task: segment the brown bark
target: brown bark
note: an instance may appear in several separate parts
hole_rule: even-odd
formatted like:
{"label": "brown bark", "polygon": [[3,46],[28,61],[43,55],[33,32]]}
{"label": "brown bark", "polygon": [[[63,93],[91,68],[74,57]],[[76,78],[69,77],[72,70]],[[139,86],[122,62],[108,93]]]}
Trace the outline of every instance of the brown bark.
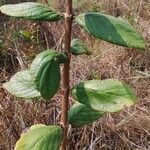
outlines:
{"label": "brown bark", "polygon": [[70,91],[69,80],[70,61],[71,57],[70,49],[71,39],[72,21],[73,16],[72,11],[72,0],[66,0],[66,5],[65,22],[65,34],[64,49],[66,53],[68,56],[68,61],[64,64],[63,71],[62,79],[63,85],[63,92],[64,96],[62,102],[62,109],[61,107],[62,113],[61,118],[61,122],[63,129],[64,132],[62,145],[61,146],[61,150],[66,150],[67,144],[67,139],[68,123],[68,117],[69,101],[69,95]]}

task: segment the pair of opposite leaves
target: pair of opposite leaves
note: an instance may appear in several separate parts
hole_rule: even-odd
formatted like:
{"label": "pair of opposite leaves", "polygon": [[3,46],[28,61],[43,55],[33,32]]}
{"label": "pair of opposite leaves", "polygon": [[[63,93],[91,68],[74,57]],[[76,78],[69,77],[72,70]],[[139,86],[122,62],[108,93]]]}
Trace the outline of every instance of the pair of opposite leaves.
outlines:
{"label": "pair of opposite leaves", "polygon": [[[131,89],[125,84],[115,79],[108,79],[104,80],[96,80],[86,81],[82,83],[75,85],[72,89],[72,94],[74,98],[77,102],[73,105],[69,111],[69,123],[76,126],[81,126],[90,123],[94,121],[100,117],[106,112],[115,112],[120,110],[124,108],[124,106],[128,107],[132,105],[136,102],[136,98],[133,93]],[[16,73],[10,80],[10,81],[4,84],[4,88],[12,94],[18,97],[29,98],[33,98],[37,97],[42,96],[46,99],[49,100],[53,97],[59,87],[60,81],[60,63],[65,62],[67,58],[63,53],[59,53],[55,51],[46,50],[38,55],[34,60],[31,65],[30,70],[27,70]]]}

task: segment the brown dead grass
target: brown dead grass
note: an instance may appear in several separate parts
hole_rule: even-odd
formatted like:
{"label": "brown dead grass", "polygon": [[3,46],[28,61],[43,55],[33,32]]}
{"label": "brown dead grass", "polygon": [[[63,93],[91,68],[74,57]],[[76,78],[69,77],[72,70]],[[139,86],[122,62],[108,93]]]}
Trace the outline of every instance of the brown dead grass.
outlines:
{"label": "brown dead grass", "polygon": [[[100,10],[113,15],[118,16],[118,15],[128,19],[133,24],[136,26],[146,39],[148,52],[146,52],[120,47],[101,41],[96,40],[90,37],[84,32],[74,25],[73,33],[74,37],[78,37],[84,40],[88,45],[89,49],[93,52],[93,56],[84,56],[78,57],[72,56],[71,71],[71,86],[83,80],[94,79],[98,79],[115,78],[123,80],[129,84],[133,88],[139,99],[139,103],[130,108],[127,108],[123,111],[113,114],[107,114],[102,118],[92,124],[78,129],[69,127],[68,139],[69,143],[68,150],[150,150],[150,52],[149,46],[150,38],[150,29],[149,25],[150,13],[149,11],[150,5],[148,1],[138,1],[134,0],[130,1],[116,0],[111,1],[109,0],[88,0],[83,2],[83,4],[80,8],[80,11],[91,10]],[[22,131],[34,124],[38,123],[51,124],[58,124],[60,116],[60,103],[62,96],[61,91],[54,97],[50,104],[44,101],[36,103],[34,102],[17,101],[17,98],[13,97],[2,88],[2,83],[6,81],[17,71],[27,68],[35,56],[39,52],[47,47],[53,47],[59,50],[62,46],[63,34],[64,30],[61,22],[56,25],[56,23],[52,24],[45,23],[45,25],[37,23],[33,23],[28,21],[21,21],[11,20],[7,22],[0,22],[0,36],[4,40],[3,45],[0,49],[0,150],[12,150]],[[35,35],[37,40],[34,42],[27,41],[23,38],[19,37],[15,34],[19,29],[24,29]],[[78,12],[78,6],[76,11]],[[42,41],[40,43],[36,41]]]}

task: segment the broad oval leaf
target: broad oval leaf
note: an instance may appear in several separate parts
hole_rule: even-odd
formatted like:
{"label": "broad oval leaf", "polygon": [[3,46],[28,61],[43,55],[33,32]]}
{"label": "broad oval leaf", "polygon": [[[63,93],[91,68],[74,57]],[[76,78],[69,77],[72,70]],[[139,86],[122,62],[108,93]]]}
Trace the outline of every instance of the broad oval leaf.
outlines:
{"label": "broad oval leaf", "polygon": [[73,39],[71,42],[71,53],[75,55],[80,55],[85,54],[89,55],[92,54],[88,51],[86,46],[81,40],[77,39]]}
{"label": "broad oval leaf", "polygon": [[39,3],[33,2],[26,2],[22,3],[16,4],[3,5],[0,7],[0,11],[5,14],[10,16],[19,18],[31,20],[38,21],[50,21],[50,22],[59,20],[61,18],[61,14],[52,10],[51,10],[47,7]]}
{"label": "broad oval leaf", "polygon": [[104,80],[97,80],[85,81],[87,82],[77,84],[72,90],[72,93],[75,99],[81,103],[87,106],[92,108],[92,109],[104,112],[115,112],[121,110],[125,107],[128,107],[132,105],[136,102],[136,98],[132,91],[126,84],[119,81],[115,79],[108,79]]}
{"label": "broad oval leaf", "polygon": [[60,145],[62,141],[63,133],[62,128],[58,126],[50,126],[40,125],[39,127],[37,124],[35,128],[35,124],[33,128],[31,127],[27,132],[23,133],[22,132],[21,138],[17,141],[16,145],[15,150],[59,150]]}
{"label": "broad oval leaf", "polygon": [[57,91],[59,87],[60,83],[60,78],[61,80],[60,73],[60,63],[65,62],[63,61],[67,58],[66,57],[63,53],[60,53],[55,51],[49,50],[47,50],[37,55],[33,62],[32,62],[30,70],[33,76],[36,87],[36,88],[46,100],[50,100],[54,95]]}
{"label": "broad oval leaf", "polygon": [[143,39],[141,35],[137,33],[135,29],[125,20],[121,18],[117,18],[112,16],[106,15],[99,12],[89,12],[77,16],[76,18],[76,22],[88,32],[97,38],[100,39],[119,45],[127,47],[139,48],[140,49],[145,49],[145,44]]}
{"label": "broad oval leaf", "polygon": [[31,98],[39,97],[41,96],[39,92],[36,90],[35,85],[33,81],[32,77],[29,70],[26,70],[18,72],[13,76],[11,77],[10,81],[7,82],[3,84],[3,86],[7,91],[13,95],[17,96],[18,97],[30,99]]}
{"label": "broad oval leaf", "polygon": [[56,56],[56,52],[52,50],[46,50],[37,55],[33,61],[30,66],[30,70],[33,77],[34,79],[36,77],[40,67],[42,66],[42,63],[46,57],[47,59],[48,55],[50,60],[54,57]]}
{"label": "broad oval leaf", "polygon": [[89,107],[78,102],[76,102],[70,109],[68,114],[69,122],[72,126],[78,127],[91,123],[95,121],[101,117],[103,116],[103,112],[102,112],[95,110],[94,110]]}
{"label": "broad oval leaf", "polygon": [[59,87],[60,83],[60,78],[61,80],[60,73],[60,67],[58,63],[54,60],[52,59],[49,63],[48,61],[46,66],[46,64],[42,64],[45,66],[41,66],[40,70],[39,71],[35,81],[38,89],[39,89],[39,90],[41,94],[46,100],[50,100],[54,95],[57,91]]}
{"label": "broad oval leaf", "polygon": [[55,59],[59,64],[64,63],[67,61],[67,57],[64,53],[58,52],[54,50],[49,49],[47,50],[46,50],[38,54],[33,61],[30,67],[30,69],[31,73],[34,78],[37,76],[37,72],[38,73],[40,68],[43,64],[42,61],[43,63],[46,59],[49,63],[49,60]]}

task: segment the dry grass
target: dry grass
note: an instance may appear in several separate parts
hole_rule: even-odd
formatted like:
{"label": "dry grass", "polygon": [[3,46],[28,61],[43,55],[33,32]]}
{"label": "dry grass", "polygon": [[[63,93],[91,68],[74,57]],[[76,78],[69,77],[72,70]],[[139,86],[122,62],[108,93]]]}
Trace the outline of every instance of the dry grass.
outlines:
{"label": "dry grass", "polygon": [[[89,0],[85,1],[82,1],[82,6],[78,5],[75,5],[77,14],[79,11],[79,7],[81,12],[87,10],[99,10],[117,16],[121,16],[129,20],[132,24],[138,28],[145,38],[147,43],[148,52],[141,52],[137,50],[129,49],[112,45],[105,42],[96,40],[90,37],[75,25],[73,31],[74,37],[79,37],[87,42],[89,49],[93,52],[93,56],[72,57],[71,70],[71,85],[73,85],[81,80],[95,79],[117,78],[123,80],[133,87],[139,99],[139,103],[130,108],[126,108],[124,111],[113,114],[107,114],[102,118],[90,125],[77,129],[69,127],[68,139],[69,143],[68,150],[146,150],[150,150],[150,51],[149,47],[150,37],[150,29],[149,25],[150,15],[150,4],[148,0],[133,0],[129,1],[117,0]],[[11,20],[7,22],[0,22],[0,39],[2,39],[2,45],[0,42],[0,138],[0,150],[12,150],[22,131],[32,125],[37,123],[54,124],[58,124],[60,116],[60,103],[62,96],[61,90],[54,98],[50,104],[43,101],[38,103],[21,101],[12,96],[2,89],[2,83],[6,81],[17,71],[27,68],[35,56],[39,52],[47,47],[53,47],[59,50],[61,46],[63,30],[62,22],[58,24],[56,29],[56,23],[52,24],[45,23],[46,25],[24,21]],[[19,35],[18,34],[21,29],[29,32],[34,37],[33,41],[27,40]],[[56,7],[61,7],[57,5]]]}

